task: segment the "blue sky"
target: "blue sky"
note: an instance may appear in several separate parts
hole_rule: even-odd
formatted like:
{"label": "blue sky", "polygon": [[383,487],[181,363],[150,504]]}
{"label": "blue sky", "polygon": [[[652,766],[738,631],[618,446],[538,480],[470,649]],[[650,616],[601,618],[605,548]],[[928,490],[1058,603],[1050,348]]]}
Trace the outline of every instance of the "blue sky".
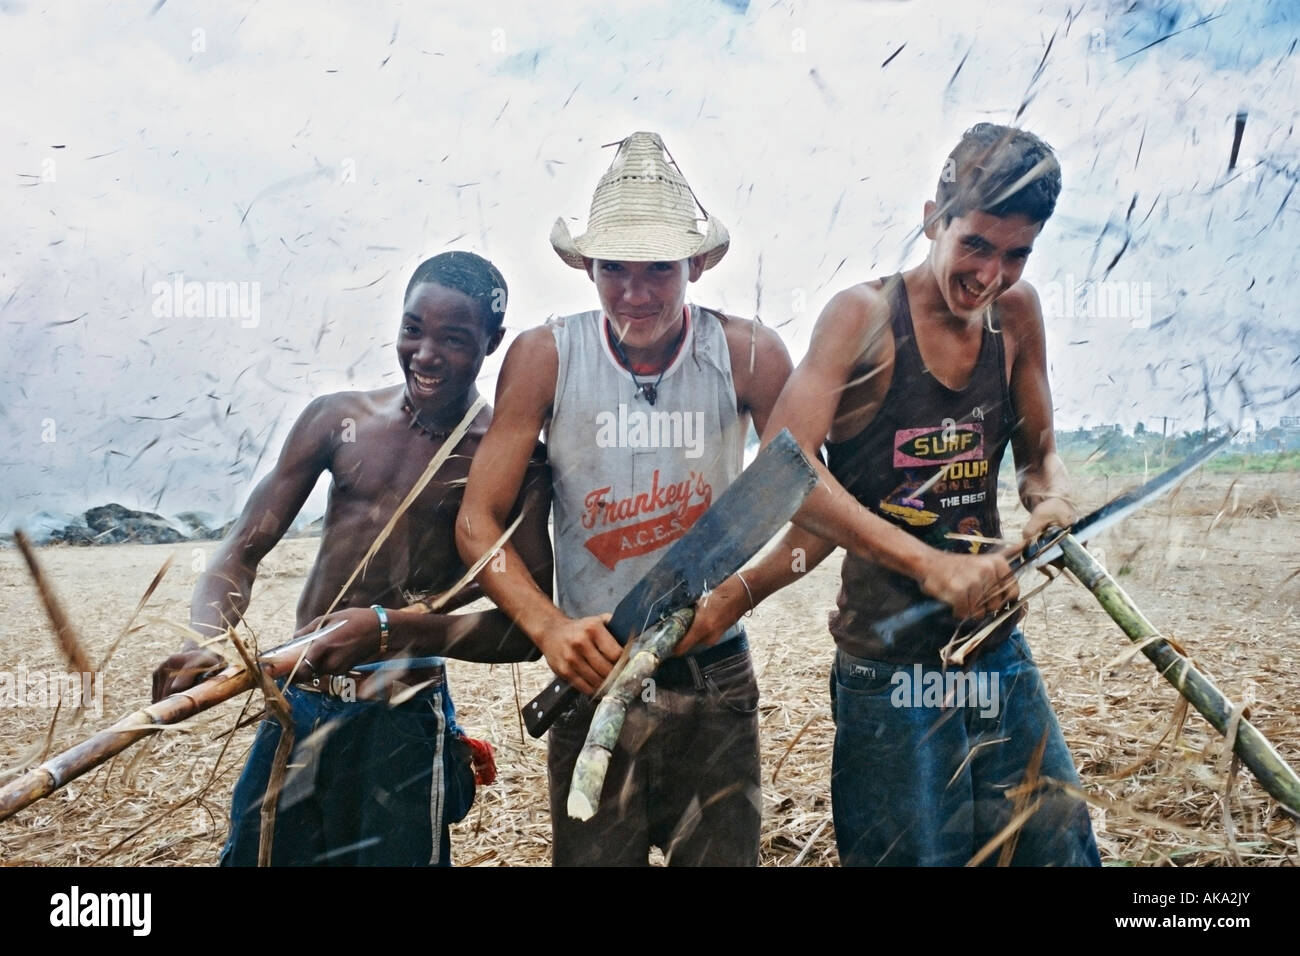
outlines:
{"label": "blue sky", "polygon": [[[1059,150],[1065,192],[1025,271],[1044,297],[1058,426],[1177,418],[1176,427],[1199,427],[1208,393],[1221,424],[1300,414],[1296,210],[1300,11],[1284,3],[1101,3],[722,2],[566,3],[561,13],[535,3],[418,4],[82,3],[52,7],[6,0],[0,3],[0,77],[11,94],[0,150],[10,181],[0,245],[0,424],[10,439],[0,458],[0,524],[111,500],[162,511],[234,512],[270,464],[294,416],[317,393],[397,382],[393,343],[405,281],[421,258],[455,247],[492,257],[511,284],[510,333],[595,303],[586,277],[560,264],[545,240],[556,215],[580,229],[611,142],[636,129],[659,130],[703,202],[733,233],[730,255],[691,291],[695,300],[777,325],[797,359],[820,309],[839,287],[915,264],[926,252],[915,231],[948,149],[977,121],[1020,122]],[[160,315],[155,288],[180,276],[189,281],[257,283],[258,317]],[[1237,170],[1226,169],[1238,112],[1248,113]],[[490,359],[481,386],[490,393],[498,365]]]}

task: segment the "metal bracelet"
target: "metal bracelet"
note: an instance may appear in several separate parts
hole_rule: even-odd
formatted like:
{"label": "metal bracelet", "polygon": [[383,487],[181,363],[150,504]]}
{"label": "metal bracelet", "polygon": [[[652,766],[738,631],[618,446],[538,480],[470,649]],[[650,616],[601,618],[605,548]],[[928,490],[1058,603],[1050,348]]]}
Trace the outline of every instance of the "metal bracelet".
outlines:
{"label": "metal bracelet", "polygon": [[386,609],[382,606],[377,604],[370,607],[378,617],[380,629],[379,652],[381,656],[387,652],[390,633],[389,621]]}
{"label": "metal bracelet", "polygon": [[736,574],[746,591],[751,606],[750,609],[745,616],[752,617],[755,607],[753,596],[748,584],[741,573],[737,572]]}

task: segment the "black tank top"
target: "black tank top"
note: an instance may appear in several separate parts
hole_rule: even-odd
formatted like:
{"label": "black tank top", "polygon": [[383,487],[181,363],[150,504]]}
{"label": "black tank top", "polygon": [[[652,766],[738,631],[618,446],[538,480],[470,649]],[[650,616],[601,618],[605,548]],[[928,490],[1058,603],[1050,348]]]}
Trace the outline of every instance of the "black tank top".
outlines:
{"label": "black tank top", "polygon": [[[859,434],[843,442],[826,444],[830,472],[862,505],[937,549],[972,554],[993,547],[946,537],[950,532],[996,538],[1002,535],[997,504],[997,476],[1005,448],[1017,422],[1006,378],[1005,353],[997,320],[985,324],[975,368],[966,387],[956,391],[943,385],[925,368],[915,337],[905,285],[900,274],[883,282],[890,304],[895,357],[892,380],[879,413]],[[939,651],[957,632],[958,621],[946,614],[935,626],[887,637],[874,627],[875,623],[927,598],[915,580],[849,554],[844,557],[838,609],[830,614],[830,630],[839,647],[851,655],[900,663],[937,663]],[[1012,617],[984,641],[983,651],[994,647],[1008,636],[1016,621]]]}

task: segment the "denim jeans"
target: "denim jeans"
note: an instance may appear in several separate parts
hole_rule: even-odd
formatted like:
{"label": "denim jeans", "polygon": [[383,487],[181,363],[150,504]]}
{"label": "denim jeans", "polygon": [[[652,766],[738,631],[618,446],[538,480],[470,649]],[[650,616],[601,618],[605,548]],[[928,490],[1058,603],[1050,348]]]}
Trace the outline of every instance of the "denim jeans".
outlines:
{"label": "denim jeans", "polygon": [[629,705],[625,725],[610,764],[599,809],[589,821],[581,822],[568,817],[567,801],[572,772],[595,710],[587,697],[560,716],[550,730],[548,756],[554,865],[646,866],[651,846],[661,847],[668,865],[754,866],[758,863],[761,808],[758,725],[757,720],[758,690],[748,651],[699,669],[687,686],[668,686],[660,679]]}
{"label": "denim jeans", "polygon": [[[1046,740],[1039,775],[1078,787],[1079,779],[1023,634],[1017,629],[1005,642],[964,668],[896,664],[858,658],[837,651],[831,682],[832,709],[836,723],[832,776],[833,817],[839,854],[843,865],[964,865],[1014,818],[1016,805],[1004,793],[1020,783],[1038,745]],[[1049,785],[1034,792],[1040,807],[1018,831],[1012,865],[1101,865],[1085,802]],[[998,863],[1001,848],[986,859],[986,866]]]}
{"label": "denim jeans", "polygon": [[[458,737],[451,699],[445,687],[426,690],[393,708],[385,702],[347,701],[289,686],[284,692],[292,710],[296,736],[277,810],[271,865],[450,865],[449,824],[464,818],[474,797],[474,784],[466,746]],[[280,733],[279,723],[269,718],[261,723],[250,756],[233,793],[230,835],[220,858],[223,866],[256,866],[261,825],[260,811]]]}

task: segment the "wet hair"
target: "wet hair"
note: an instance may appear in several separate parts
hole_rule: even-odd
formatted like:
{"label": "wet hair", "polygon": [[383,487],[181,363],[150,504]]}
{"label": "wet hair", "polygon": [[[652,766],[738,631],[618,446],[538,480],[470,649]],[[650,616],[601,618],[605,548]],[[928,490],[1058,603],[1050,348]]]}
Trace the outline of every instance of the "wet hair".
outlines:
{"label": "wet hair", "polygon": [[414,288],[423,283],[434,283],[464,294],[475,302],[484,321],[485,330],[490,337],[502,327],[507,301],[507,285],[499,270],[489,261],[475,254],[461,251],[453,251],[438,255],[426,260],[416,267],[408,283],[403,302],[407,303]]}
{"label": "wet hair", "polygon": [[1061,189],[1060,168],[1052,148],[1037,136],[1025,130],[989,123],[980,123],[966,131],[946,161],[936,189],[937,209],[933,216],[947,226],[953,218],[977,211],[1000,217],[1021,214],[1036,223],[1045,222],[1052,214]]}

